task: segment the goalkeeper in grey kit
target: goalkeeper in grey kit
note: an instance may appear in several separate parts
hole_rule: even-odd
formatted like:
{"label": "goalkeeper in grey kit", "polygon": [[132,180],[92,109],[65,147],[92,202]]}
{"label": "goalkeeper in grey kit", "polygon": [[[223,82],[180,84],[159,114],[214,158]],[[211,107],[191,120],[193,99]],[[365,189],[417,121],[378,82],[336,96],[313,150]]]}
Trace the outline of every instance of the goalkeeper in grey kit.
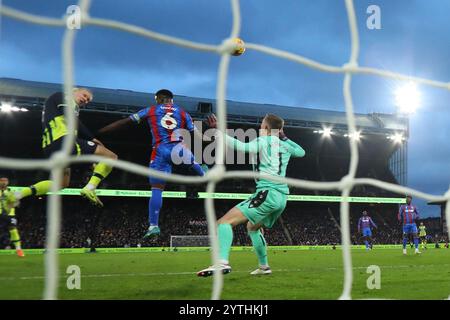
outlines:
{"label": "goalkeeper in grey kit", "polygon": [[[271,273],[267,257],[267,244],[261,231],[262,227],[271,228],[282,213],[286,206],[289,189],[287,184],[262,178],[256,182],[256,192],[248,199],[234,207],[218,220],[218,232],[220,255],[220,264],[199,271],[197,275],[203,277],[211,276],[216,270],[226,274],[232,271],[229,262],[229,256],[233,238],[233,227],[245,223],[259,262],[259,268],[250,273],[254,275],[266,275]],[[302,157],[306,154],[302,147],[287,138],[283,131],[284,120],[274,114],[267,114],[262,122],[259,137],[248,143],[244,143],[232,137],[225,135],[226,144],[237,150],[258,154],[260,160],[257,166],[256,170],[264,174],[281,177],[285,177],[288,163],[291,157]],[[208,118],[208,123],[211,128],[216,127],[216,117],[213,115]]]}

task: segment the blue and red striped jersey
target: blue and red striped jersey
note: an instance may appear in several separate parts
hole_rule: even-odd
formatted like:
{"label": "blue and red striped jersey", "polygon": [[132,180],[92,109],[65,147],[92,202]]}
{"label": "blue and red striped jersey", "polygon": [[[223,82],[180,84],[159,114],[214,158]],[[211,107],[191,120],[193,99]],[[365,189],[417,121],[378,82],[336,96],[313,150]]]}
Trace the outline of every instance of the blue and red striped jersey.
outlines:
{"label": "blue and red striped jersey", "polygon": [[375,224],[371,218],[372,217],[366,216],[361,216],[358,222],[358,229],[370,228],[372,226],[376,228],[377,228],[376,224]]}
{"label": "blue and red striped jersey", "polygon": [[404,224],[410,224],[415,223],[415,220],[419,219],[419,214],[416,206],[412,205],[401,205],[398,215],[398,220],[402,222]]}
{"label": "blue and red striped jersey", "polygon": [[178,129],[184,129],[192,132],[195,128],[191,116],[182,108],[174,104],[159,104],[139,110],[137,113],[130,115],[131,120],[138,123],[144,120],[147,120],[149,124],[152,136],[152,145],[156,146],[162,143],[181,142],[183,138]]}

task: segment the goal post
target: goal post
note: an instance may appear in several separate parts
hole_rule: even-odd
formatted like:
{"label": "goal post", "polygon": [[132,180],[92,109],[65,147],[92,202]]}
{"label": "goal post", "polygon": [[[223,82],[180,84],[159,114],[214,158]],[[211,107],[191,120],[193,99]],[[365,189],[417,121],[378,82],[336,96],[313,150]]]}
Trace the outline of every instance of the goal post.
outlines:
{"label": "goal post", "polygon": [[174,251],[175,248],[182,247],[210,247],[210,241],[211,237],[208,235],[171,235],[170,238],[170,251]]}

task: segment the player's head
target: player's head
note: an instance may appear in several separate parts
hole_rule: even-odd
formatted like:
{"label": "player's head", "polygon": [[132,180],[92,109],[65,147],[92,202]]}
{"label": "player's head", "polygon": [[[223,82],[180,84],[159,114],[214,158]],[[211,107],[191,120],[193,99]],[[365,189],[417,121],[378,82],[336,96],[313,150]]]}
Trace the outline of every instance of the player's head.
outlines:
{"label": "player's head", "polygon": [[367,216],[368,214],[369,213],[365,210],[362,212],[363,216]]}
{"label": "player's head", "polygon": [[278,134],[278,132],[282,129],[283,129],[284,124],[284,120],[276,115],[272,114],[267,114],[264,118],[261,124],[261,133],[269,135],[274,134]]}
{"label": "player's head", "polygon": [[93,94],[92,93],[89,89],[83,88],[75,88],[73,91],[74,99],[76,104],[80,107],[86,106],[89,102],[91,102],[93,98]]}
{"label": "player's head", "polygon": [[412,196],[408,195],[406,197],[406,202],[409,206],[410,205],[412,198]]}
{"label": "player's head", "polygon": [[420,225],[423,226],[425,224],[422,222],[420,222]]}
{"label": "player's head", "polygon": [[173,103],[173,94],[170,90],[164,89],[162,89],[155,93],[155,100],[157,104],[160,104]]}
{"label": "player's head", "polygon": [[0,175],[0,190],[3,190],[7,188],[9,184],[9,180],[6,176],[2,175]]}

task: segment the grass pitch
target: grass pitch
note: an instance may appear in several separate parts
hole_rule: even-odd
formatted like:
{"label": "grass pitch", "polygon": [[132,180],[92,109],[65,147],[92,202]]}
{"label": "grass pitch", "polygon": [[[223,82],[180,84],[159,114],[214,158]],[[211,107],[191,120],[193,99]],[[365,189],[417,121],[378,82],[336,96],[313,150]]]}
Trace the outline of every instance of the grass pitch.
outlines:
{"label": "grass pitch", "polygon": [[[60,276],[59,299],[150,299],[154,300],[179,299],[210,299],[213,278],[198,278],[194,273],[210,265],[210,252],[156,252],[152,253],[120,253],[60,254]],[[268,299],[337,299],[341,293],[343,282],[342,254],[340,250],[312,250],[308,251],[269,251],[269,260],[274,274],[267,276],[252,276],[248,273],[257,267],[255,254],[251,252],[231,252],[232,273],[224,276],[223,299],[255,300]],[[447,299],[450,293],[450,249],[429,249],[419,256],[413,255],[411,249],[406,257],[402,255],[401,250],[393,249],[381,249],[368,252],[364,250],[352,249],[354,278],[352,298],[357,299],[377,298],[398,299]],[[41,299],[44,282],[44,255],[27,255],[23,260],[13,255],[0,255],[0,299]],[[69,265],[78,265],[81,270],[81,290],[69,290],[66,285],[68,275],[66,271]],[[378,265],[381,270],[381,289],[368,289],[366,283],[369,275],[366,268],[371,265]]]}

